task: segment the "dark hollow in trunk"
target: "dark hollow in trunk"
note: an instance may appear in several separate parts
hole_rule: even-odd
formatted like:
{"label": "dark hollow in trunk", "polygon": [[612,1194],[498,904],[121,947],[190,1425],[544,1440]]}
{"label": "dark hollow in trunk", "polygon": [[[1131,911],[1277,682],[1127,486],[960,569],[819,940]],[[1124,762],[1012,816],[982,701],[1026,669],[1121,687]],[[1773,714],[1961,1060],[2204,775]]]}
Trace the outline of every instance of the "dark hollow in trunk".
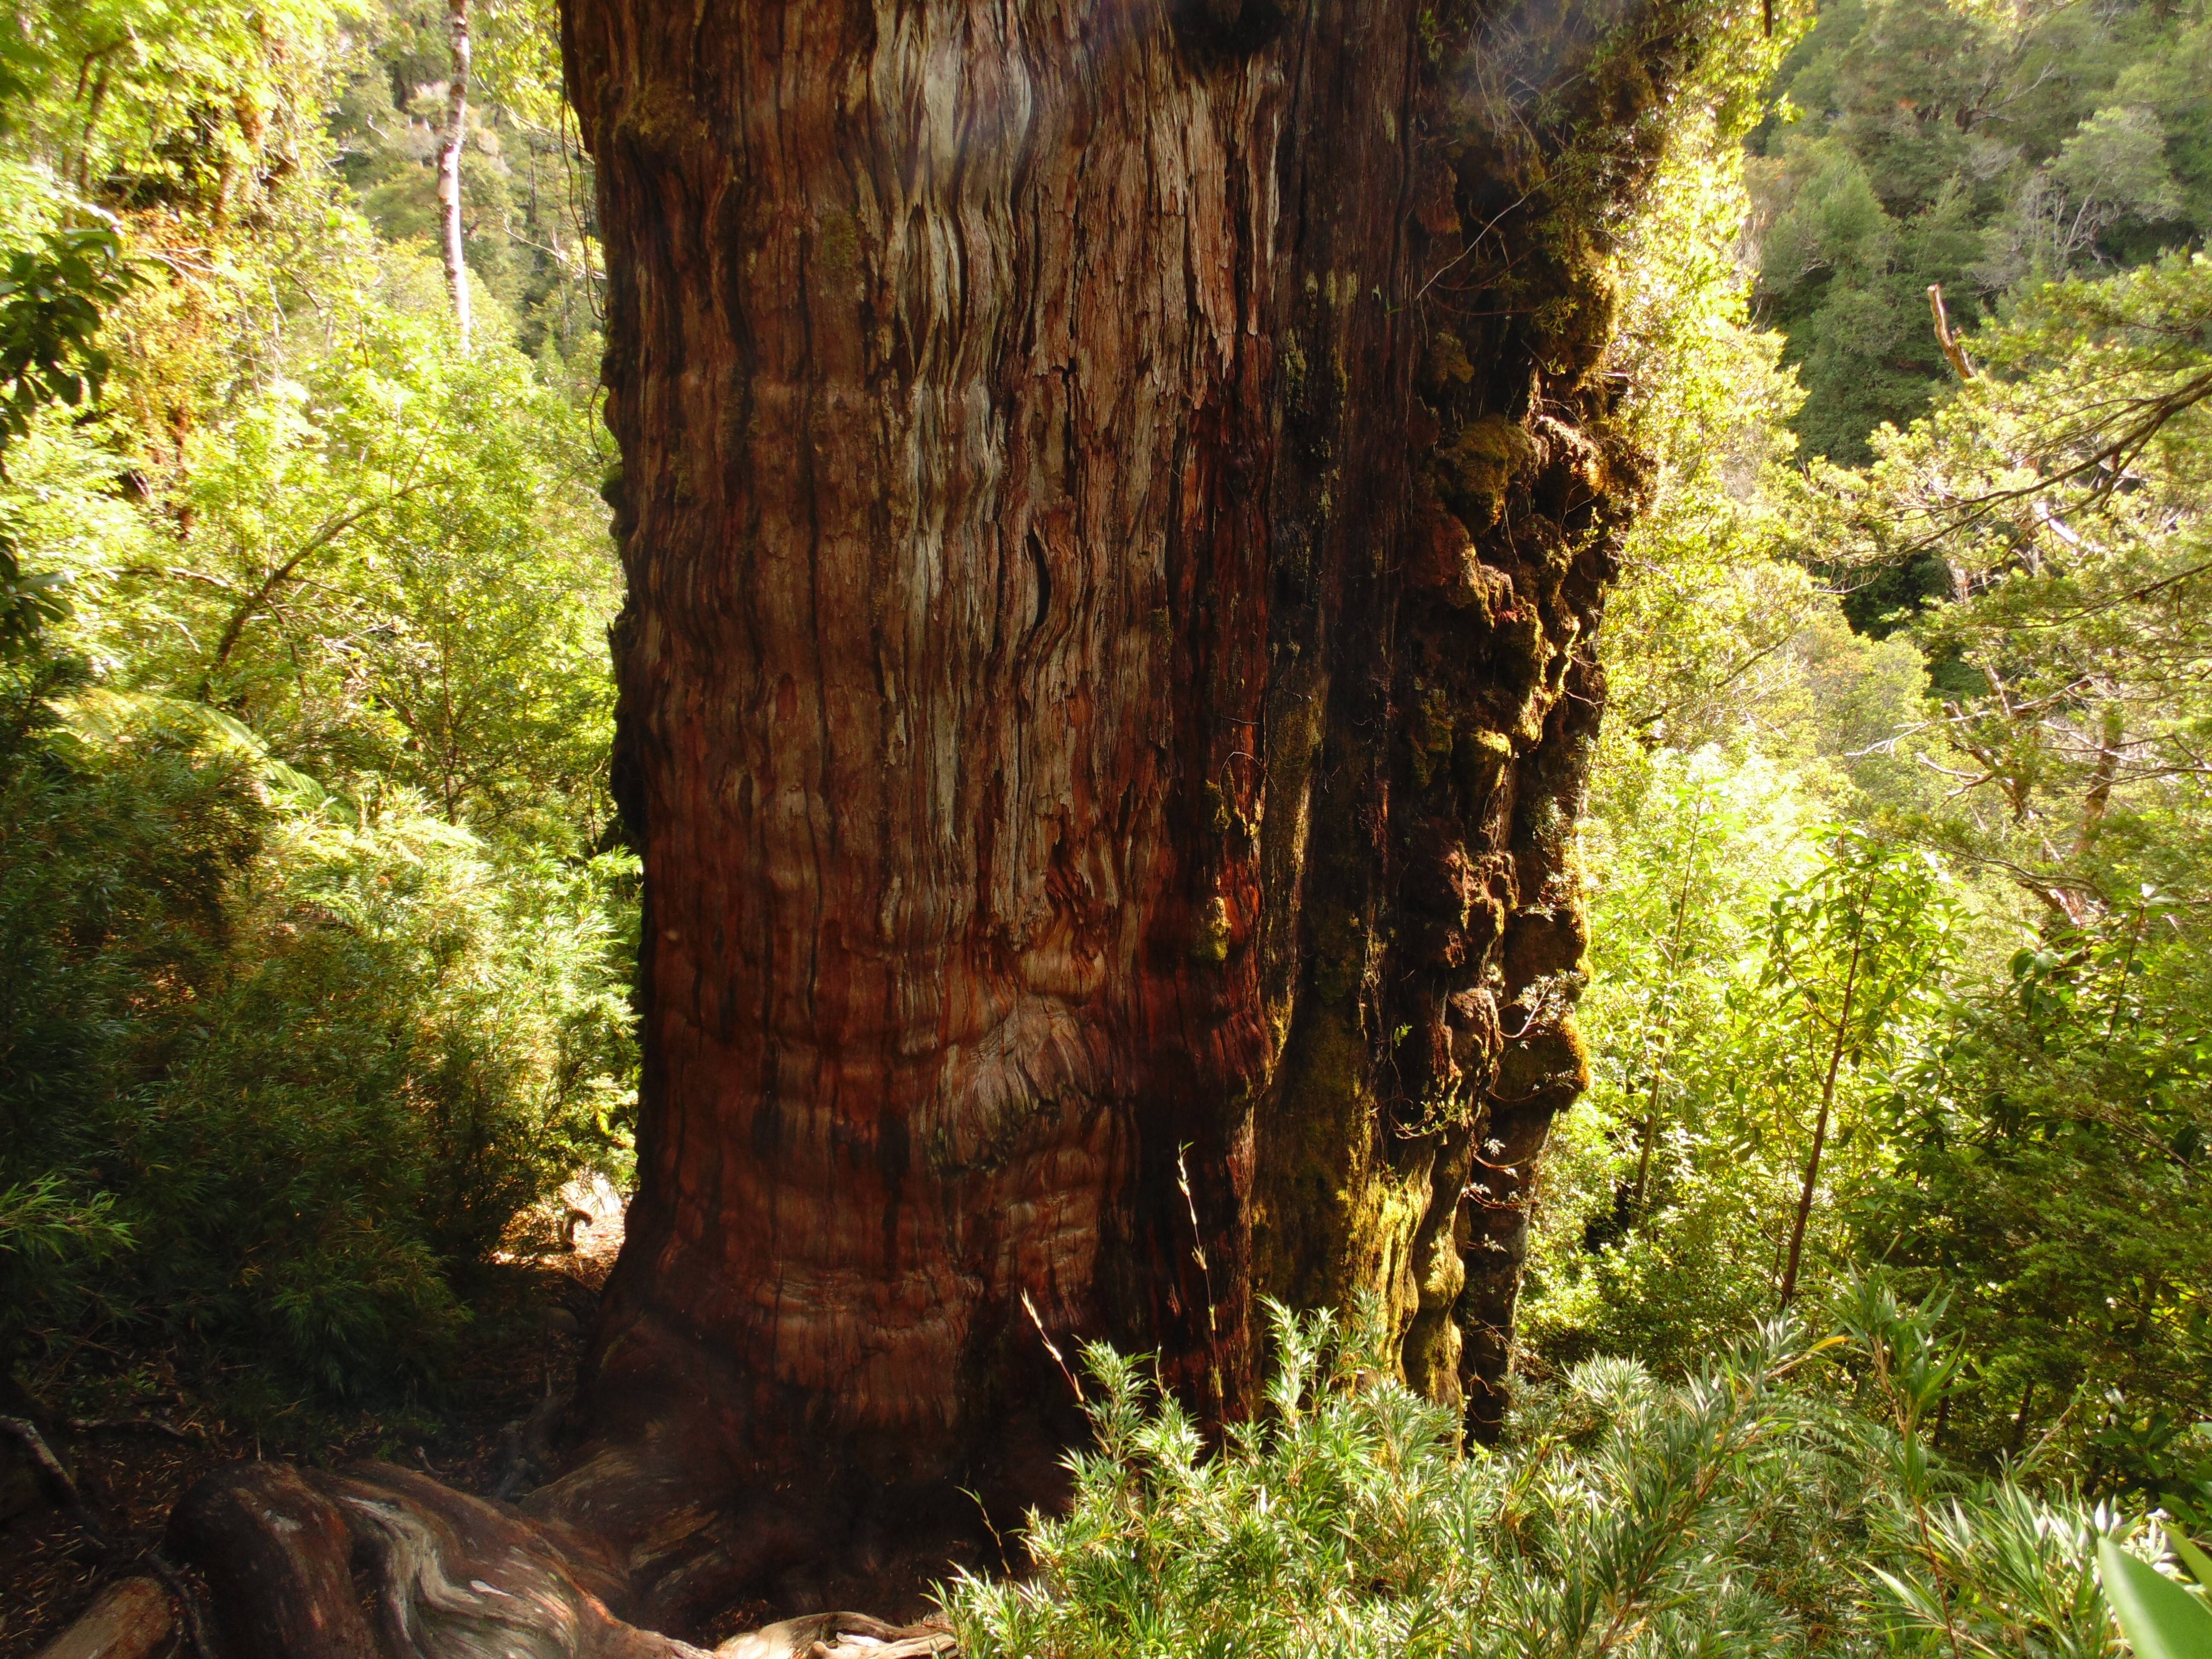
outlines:
{"label": "dark hollow in trunk", "polygon": [[[973,1490],[1002,1525],[1054,1492],[1059,1454],[1081,1427],[1044,1344],[1103,1339],[1157,1353],[1165,1381],[1215,1419],[1245,1413],[1266,1358],[1262,1297],[1312,1308],[1379,1295],[1411,1384],[1498,1427],[1535,1160],[1586,1072],[1571,1011],[1584,940],[1569,849],[1604,693],[1595,637],[1640,467],[1608,420],[1607,237],[1658,152],[1668,95],[1735,12],[1686,0],[818,0],[801,4],[564,0],[569,83],[595,162],[611,280],[607,412],[623,459],[610,489],[630,593],[618,630],[617,792],[646,868],[641,1184],[573,1423],[574,1465],[524,1506],[574,1583],[649,1628],[681,1629],[744,1586],[805,1600],[817,1562],[881,1584],[928,1571],[975,1522]],[[506,1544],[483,1515],[441,1521],[427,1481],[391,1475],[455,1559]]]}

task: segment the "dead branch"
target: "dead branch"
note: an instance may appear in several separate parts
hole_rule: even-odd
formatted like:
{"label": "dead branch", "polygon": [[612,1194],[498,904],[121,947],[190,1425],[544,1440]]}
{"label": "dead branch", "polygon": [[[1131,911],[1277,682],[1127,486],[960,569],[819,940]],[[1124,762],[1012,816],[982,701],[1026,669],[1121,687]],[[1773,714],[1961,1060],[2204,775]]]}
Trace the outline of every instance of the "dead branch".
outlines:
{"label": "dead branch", "polygon": [[1976,379],[1976,371],[1962,344],[1957,338],[1949,323],[1941,283],[1929,285],[1927,291],[1939,347],[1961,382]]}

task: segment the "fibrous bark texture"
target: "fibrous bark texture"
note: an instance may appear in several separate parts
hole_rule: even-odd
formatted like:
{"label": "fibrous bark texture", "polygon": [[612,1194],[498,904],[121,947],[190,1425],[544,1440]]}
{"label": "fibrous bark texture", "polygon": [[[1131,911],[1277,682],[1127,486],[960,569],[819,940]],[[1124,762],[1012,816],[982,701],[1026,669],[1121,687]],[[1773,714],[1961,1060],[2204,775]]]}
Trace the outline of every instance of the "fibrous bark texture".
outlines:
{"label": "fibrous bark texture", "polygon": [[1039,1332],[1137,1343],[1203,1408],[1232,1415],[1249,1396],[1261,1344],[1255,1297],[1326,1305],[1372,1286],[1388,1300],[1411,1380],[1493,1425],[1522,1254],[1530,1165],[1584,1071],[1570,1011],[1583,938],[1568,849],[1603,689],[1592,641],[1637,468],[1606,425],[1604,234],[1655,151],[1668,89],[1693,62],[1713,9],[1640,3],[1416,7],[1408,0],[858,0],[695,7],[659,0],[568,0],[566,43],[611,257],[608,416],[623,452],[614,495],[631,598],[619,629],[620,790],[646,863],[642,1181],[600,1336],[589,1417],[599,1436],[643,1445],[681,1419],[711,1481],[799,1455],[893,1484],[1011,1486],[1071,1428]]}
{"label": "fibrous bark texture", "polygon": [[[595,161],[610,277],[607,413],[623,454],[609,488],[626,568],[616,786],[645,866],[640,1183],[573,1421],[574,1466],[514,1510],[397,1471],[218,1481],[179,1515],[179,1547],[297,1653],[664,1652],[739,1591],[817,1607],[826,1589],[940,1570],[949,1539],[1052,1494],[1060,1453],[1082,1427],[1055,1356],[1093,1338],[1153,1352],[1164,1381],[1216,1420],[1243,1413],[1266,1360],[1263,1298],[1311,1308],[1376,1297],[1412,1384],[1498,1425],[1535,1158],[1585,1072],[1571,1013],[1584,939],[1570,848],[1603,690],[1594,640],[1639,468],[1608,422],[1607,239],[1658,149],[1668,99],[1739,8],[1684,0],[564,0],[569,85]],[[813,1638],[779,1626],[746,1654]]]}

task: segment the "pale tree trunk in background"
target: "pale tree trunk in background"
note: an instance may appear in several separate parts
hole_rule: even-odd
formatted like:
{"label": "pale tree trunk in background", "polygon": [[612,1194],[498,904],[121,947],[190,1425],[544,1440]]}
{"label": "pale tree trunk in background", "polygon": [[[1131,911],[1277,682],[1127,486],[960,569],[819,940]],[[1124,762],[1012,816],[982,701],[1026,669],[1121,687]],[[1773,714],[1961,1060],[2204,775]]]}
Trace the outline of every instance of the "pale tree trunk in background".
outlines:
{"label": "pale tree trunk in background", "polygon": [[447,88],[446,123],[438,152],[438,198],[441,210],[443,262],[453,305],[458,337],[465,352],[471,342],[472,319],[463,237],[461,166],[465,135],[468,88],[473,59],[467,0],[448,0],[448,31],[451,60]]}
{"label": "pale tree trunk in background", "polygon": [[[574,1462],[524,1508],[624,1619],[671,1631],[745,1590],[804,1603],[831,1584],[908,1583],[982,1532],[971,1491],[1002,1527],[1054,1493],[1079,1419],[1024,1304],[1061,1349],[1095,1336],[1158,1354],[1162,1378],[1214,1420],[1246,1413],[1266,1360],[1262,1297],[1312,1308],[1379,1296],[1409,1382],[1498,1426],[1535,1158],[1586,1071],[1570,1011],[1584,936],[1569,851],[1604,692],[1594,636],[1640,471],[1609,421],[1604,237],[1656,156],[1667,96],[1721,27],[1756,31],[1756,12],[1697,0],[566,0],[563,49],[597,179],[610,275],[608,415],[624,458],[613,499],[630,597],[618,630],[617,793],[645,864],[640,1187],[574,1415]],[[501,1543],[451,1500],[436,1515],[447,1580]]]}

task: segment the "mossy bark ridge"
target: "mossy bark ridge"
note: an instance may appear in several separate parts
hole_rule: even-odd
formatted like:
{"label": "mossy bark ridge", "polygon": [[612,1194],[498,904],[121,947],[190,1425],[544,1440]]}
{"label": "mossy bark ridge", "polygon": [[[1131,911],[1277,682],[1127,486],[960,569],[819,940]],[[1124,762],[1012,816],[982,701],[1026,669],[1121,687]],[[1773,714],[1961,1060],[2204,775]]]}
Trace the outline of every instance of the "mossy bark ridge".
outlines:
{"label": "mossy bark ridge", "polygon": [[[1216,1419],[1249,1410],[1265,1362],[1261,1297],[1316,1307],[1381,1291],[1413,1385],[1462,1404],[1477,1434],[1498,1425],[1533,1169],[1551,1122],[1586,1077],[1571,1011],[1584,939],[1570,849],[1603,690],[1595,637],[1640,467],[1610,420],[1606,239],[1656,158],[1669,99],[1734,9],[1642,0],[1417,6],[1409,0],[878,0],[794,5],[566,0],[569,86],[596,161],[611,276],[608,417],[623,452],[613,500],[630,599],[618,630],[618,793],[646,866],[641,1183],[573,1420],[570,1470],[493,1522],[412,1476],[320,1488],[316,1510],[398,1560],[379,1502],[426,1519],[407,1546],[456,1585],[532,1529],[589,1604],[624,1627],[682,1632],[740,1594],[909,1579],[976,1528],[971,1490],[1003,1526],[1046,1500],[1081,1423],[1047,1347],[1102,1338],[1156,1354],[1163,1381]],[[371,1638],[398,1651],[472,1651],[396,1613]]]}

